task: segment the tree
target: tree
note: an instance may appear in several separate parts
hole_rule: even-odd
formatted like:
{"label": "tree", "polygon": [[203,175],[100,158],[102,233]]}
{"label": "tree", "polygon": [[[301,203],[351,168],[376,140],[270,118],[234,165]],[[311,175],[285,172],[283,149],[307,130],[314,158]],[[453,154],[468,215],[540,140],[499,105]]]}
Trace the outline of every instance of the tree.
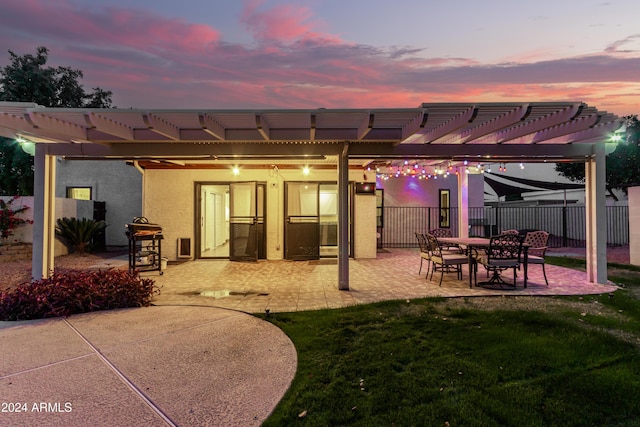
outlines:
{"label": "tree", "polygon": [[[112,108],[112,92],[97,87],[90,93],[86,93],[79,81],[83,76],[83,71],[67,67],[46,67],[49,51],[46,47],[37,47],[35,55],[27,54],[21,57],[9,50],[11,63],[0,70],[0,101],[27,102],[32,102],[45,107],[94,108]],[[19,142],[6,138],[0,137],[0,194],[13,195],[33,195],[33,158],[23,150]]]}
{"label": "tree", "polygon": [[[625,120],[626,131],[622,141],[618,143],[616,149],[606,157],[606,186],[609,193],[614,189],[620,189],[626,194],[628,186],[640,184],[640,122],[637,115],[623,117]],[[555,169],[563,176],[573,181],[584,182],[585,176],[585,168],[583,163],[558,163]]]}

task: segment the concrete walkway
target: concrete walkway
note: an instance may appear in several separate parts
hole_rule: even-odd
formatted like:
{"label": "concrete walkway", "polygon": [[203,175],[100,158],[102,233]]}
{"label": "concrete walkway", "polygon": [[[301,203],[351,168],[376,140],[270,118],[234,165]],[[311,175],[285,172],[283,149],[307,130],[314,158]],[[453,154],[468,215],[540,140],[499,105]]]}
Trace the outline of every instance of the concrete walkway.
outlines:
{"label": "concrete walkway", "polygon": [[216,308],[164,306],[98,312],[62,318],[20,322],[0,322],[0,426],[167,426],[258,426],[267,418],[290,385],[296,371],[297,357],[293,344],[284,333],[271,324],[240,312]]}

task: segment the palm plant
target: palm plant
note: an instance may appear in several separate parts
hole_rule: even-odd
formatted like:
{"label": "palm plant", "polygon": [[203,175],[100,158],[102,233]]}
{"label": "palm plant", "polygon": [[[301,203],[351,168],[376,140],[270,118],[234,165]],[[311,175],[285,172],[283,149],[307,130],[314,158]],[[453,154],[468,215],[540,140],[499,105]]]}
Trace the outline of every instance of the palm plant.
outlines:
{"label": "palm plant", "polygon": [[83,219],[65,217],[57,219],[56,232],[73,252],[80,253],[90,252],[92,239],[97,233],[105,229],[107,225],[103,220],[97,221],[92,219],[82,218]]}

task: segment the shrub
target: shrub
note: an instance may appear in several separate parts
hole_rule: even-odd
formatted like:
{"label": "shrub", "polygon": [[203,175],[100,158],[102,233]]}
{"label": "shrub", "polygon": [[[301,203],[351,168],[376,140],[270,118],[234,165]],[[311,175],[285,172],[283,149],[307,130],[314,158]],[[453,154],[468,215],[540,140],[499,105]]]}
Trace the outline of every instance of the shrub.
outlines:
{"label": "shrub", "polygon": [[12,203],[20,197],[16,195],[11,199],[5,202],[3,199],[0,199],[0,237],[7,239],[12,234],[17,226],[25,224],[33,224],[33,220],[18,218],[16,215],[30,208],[27,205],[16,209],[12,209]]}
{"label": "shrub", "polygon": [[90,244],[94,236],[100,231],[104,230],[107,225],[104,221],[98,221],[91,219],[83,218],[81,219],[64,217],[57,219],[56,232],[65,242],[72,251],[78,253],[90,252],[91,248]]}
{"label": "shrub", "polygon": [[137,272],[130,272],[126,270],[109,269],[88,271],[72,270],[62,273],[54,273],[51,277],[28,283],[22,283],[12,290],[0,293],[0,320],[24,320],[63,316],[94,311],[121,308],[149,306],[153,295],[161,293],[153,280],[148,278],[141,278]]}

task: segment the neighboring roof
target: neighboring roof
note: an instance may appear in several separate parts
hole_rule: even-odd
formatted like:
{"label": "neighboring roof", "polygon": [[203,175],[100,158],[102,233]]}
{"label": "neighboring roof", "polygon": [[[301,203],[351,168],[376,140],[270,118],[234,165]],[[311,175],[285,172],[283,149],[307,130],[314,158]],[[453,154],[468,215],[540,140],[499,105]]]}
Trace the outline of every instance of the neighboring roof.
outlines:
{"label": "neighboring roof", "polygon": [[[584,189],[584,185],[582,184],[547,182],[508,176],[491,174],[492,173],[484,172],[484,181],[492,188],[496,195],[500,197],[516,195],[520,195],[527,192],[536,192],[546,190]],[[525,184],[528,187],[524,187],[517,185],[513,185],[513,183]],[[493,179],[497,176],[499,180]]]}
{"label": "neighboring roof", "polygon": [[485,178],[487,178],[487,175],[496,176],[504,180],[518,183],[533,187],[537,187],[539,189],[531,191],[550,190],[580,189],[585,189],[585,184],[549,182],[529,179],[510,176],[501,175],[497,175],[489,173],[485,173]]}
{"label": "neighboring roof", "polygon": [[484,176],[484,182],[490,186],[497,196],[502,197],[515,195],[519,195],[525,192],[541,191],[536,189],[531,189],[518,186],[511,185],[507,183],[501,182],[491,178],[488,176]]}
{"label": "neighboring roof", "polygon": [[79,109],[41,107],[34,104],[0,102],[0,135],[14,138],[19,136],[37,143],[50,143],[49,153],[54,155],[105,156],[116,158],[203,158],[221,155],[250,155],[257,156],[298,154],[303,153],[340,154],[347,141],[349,158],[398,158],[405,156],[459,160],[489,154],[520,162],[522,155],[529,159],[546,157],[583,159],[592,152],[583,145],[602,141],[622,124],[618,117],[579,102],[515,103],[425,103],[417,108],[371,109],[229,110]]}

